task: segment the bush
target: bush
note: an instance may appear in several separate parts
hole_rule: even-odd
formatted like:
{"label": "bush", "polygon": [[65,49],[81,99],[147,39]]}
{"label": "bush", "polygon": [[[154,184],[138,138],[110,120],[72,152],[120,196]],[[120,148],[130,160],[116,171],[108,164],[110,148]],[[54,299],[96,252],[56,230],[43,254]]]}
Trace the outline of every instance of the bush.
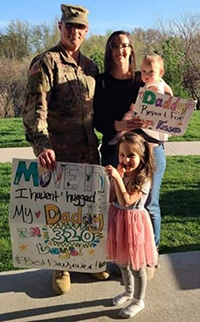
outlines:
{"label": "bush", "polygon": [[27,80],[27,71],[30,63],[30,59],[28,58],[22,61],[19,61],[15,59],[1,58],[0,61],[0,118],[17,117],[21,115],[22,108],[24,103],[24,98]]}

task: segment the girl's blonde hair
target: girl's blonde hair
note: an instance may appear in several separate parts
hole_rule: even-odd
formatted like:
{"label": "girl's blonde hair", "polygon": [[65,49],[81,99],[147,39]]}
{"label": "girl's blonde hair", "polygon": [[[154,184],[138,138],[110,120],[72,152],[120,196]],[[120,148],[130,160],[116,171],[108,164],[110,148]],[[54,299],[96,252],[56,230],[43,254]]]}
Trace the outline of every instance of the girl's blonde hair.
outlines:
{"label": "girl's blonde hair", "polygon": [[153,150],[149,143],[141,136],[133,132],[125,132],[119,139],[117,145],[117,153],[119,153],[119,147],[121,143],[125,143],[128,144],[131,150],[132,151],[138,154],[140,158],[140,163],[137,169],[136,168],[137,173],[136,177],[129,182],[126,188],[129,193],[132,193],[136,191],[142,191],[142,188],[145,182],[149,179],[151,180],[153,175],[154,167],[155,163],[154,161]]}

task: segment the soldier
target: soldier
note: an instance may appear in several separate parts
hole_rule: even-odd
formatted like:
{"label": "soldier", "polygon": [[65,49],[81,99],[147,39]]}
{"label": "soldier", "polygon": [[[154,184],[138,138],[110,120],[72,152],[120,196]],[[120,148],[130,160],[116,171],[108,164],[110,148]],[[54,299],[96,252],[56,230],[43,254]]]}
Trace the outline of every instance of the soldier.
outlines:
{"label": "soldier", "polygon": [[[95,63],[80,52],[80,47],[88,31],[88,10],[80,6],[61,4],[62,17],[58,24],[60,32],[60,42],[54,47],[35,57],[31,63],[28,76],[27,92],[25,106],[23,112],[23,120],[25,128],[27,140],[31,143],[35,154],[38,158],[40,165],[50,170],[54,170],[56,161],[84,163],[99,164],[98,141],[94,131],[92,123],[93,113],[93,99],[95,83],[95,77],[98,72],[98,68]],[[53,271],[53,287],[56,293],[61,294],[68,292],[71,286],[70,275],[67,271]],[[110,273],[106,272],[93,274],[99,279],[107,279]]]}

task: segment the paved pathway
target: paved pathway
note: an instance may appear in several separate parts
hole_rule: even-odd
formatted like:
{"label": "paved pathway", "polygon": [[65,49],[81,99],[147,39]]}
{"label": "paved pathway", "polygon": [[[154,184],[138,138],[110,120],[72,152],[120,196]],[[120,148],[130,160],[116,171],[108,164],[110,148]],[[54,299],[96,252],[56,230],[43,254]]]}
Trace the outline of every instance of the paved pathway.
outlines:
{"label": "paved pathway", "polygon": [[[165,145],[166,155],[200,155],[200,141],[194,141],[188,142],[166,142]],[[14,158],[27,159],[31,159],[35,158],[31,147],[24,147],[20,148],[1,148],[0,151],[0,163],[9,162],[11,162],[13,157]]]}
{"label": "paved pathway", "polygon": [[185,142],[167,142],[165,143],[166,155],[200,155],[200,141],[189,141]]}
{"label": "paved pathway", "polygon": [[[124,288],[121,284],[121,278],[112,278],[106,281],[98,281],[88,274],[71,273],[72,281],[72,288],[68,294],[60,296],[55,296],[51,284],[51,270],[18,270],[20,271],[5,272],[0,274],[0,321],[5,322],[34,322],[38,321],[47,322],[102,322],[125,321],[118,318],[120,307],[113,307],[110,300],[117,294],[123,292]],[[180,253],[160,256],[161,269],[157,270],[154,279],[148,283],[145,304],[145,309],[133,318],[127,321],[142,322],[196,322],[200,321],[200,251]]]}

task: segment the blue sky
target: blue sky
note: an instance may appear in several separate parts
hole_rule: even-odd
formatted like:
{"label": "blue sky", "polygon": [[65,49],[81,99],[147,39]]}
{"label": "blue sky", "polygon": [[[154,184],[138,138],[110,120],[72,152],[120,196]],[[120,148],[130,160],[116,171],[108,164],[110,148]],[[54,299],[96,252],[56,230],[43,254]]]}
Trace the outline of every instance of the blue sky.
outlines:
{"label": "blue sky", "polygon": [[79,0],[75,1],[71,0],[68,2],[60,0],[9,0],[8,2],[4,0],[0,0],[0,29],[2,30],[7,24],[13,20],[27,21],[33,24],[44,22],[48,23],[53,22],[56,17],[60,18],[61,13],[60,8],[60,4],[65,3],[84,5],[89,10],[90,32],[94,34],[103,34],[109,29],[113,30],[122,29],[129,31],[137,27],[141,27],[146,29],[155,27],[158,19],[164,22],[168,22],[172,19],[176,19],[181,17],[181,15],[200,13],[200,9],[199,0],[156,0],[152,1],[142,0],[138,1],[130,0]]}

